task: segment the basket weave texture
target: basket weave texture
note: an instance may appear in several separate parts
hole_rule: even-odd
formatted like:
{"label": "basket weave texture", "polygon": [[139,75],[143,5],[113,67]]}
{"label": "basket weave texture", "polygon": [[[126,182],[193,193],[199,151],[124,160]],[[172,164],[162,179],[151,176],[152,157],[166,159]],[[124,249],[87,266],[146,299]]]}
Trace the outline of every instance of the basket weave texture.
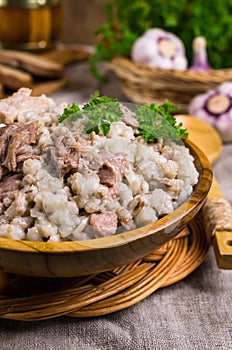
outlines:
{"label": "basket weave texture", "polygon": [[179,107],[178,113],[187,113],[189,103],[193,97],[199,94],[215,88],[221,83],[232,80],[232,69],[226,69],[214,70],[207,72],[197,72],[188,70],[184,71],[180,71],[150,67],[142,64],[136,64],[124,57],[116,57],[111,61],[110,66],[120,81],[122,90],[127,98],[131,101],[138,104],[146,104],[154,102],[161,104],[166,98]]}
{"label": "basket weave texture", "polygon": [[72,278],[61,278],[55,279],[30,277],[13,275],[8,276],[10,283],[0,295],[0,318],[17,320],[22,321],[36,321],[54,318],[65,315],[75,317],[89,317],[98,316],[115,312],[130,307],[153,293],[160,288],[176,283],[188,275],[200,265],[206,256],[209,246],[209,241],[204,230],[204,224],[202,215],[198,214],[182,232],[174,239],[142,259],[133,263],[119,267],[111,271],[89,276]]}

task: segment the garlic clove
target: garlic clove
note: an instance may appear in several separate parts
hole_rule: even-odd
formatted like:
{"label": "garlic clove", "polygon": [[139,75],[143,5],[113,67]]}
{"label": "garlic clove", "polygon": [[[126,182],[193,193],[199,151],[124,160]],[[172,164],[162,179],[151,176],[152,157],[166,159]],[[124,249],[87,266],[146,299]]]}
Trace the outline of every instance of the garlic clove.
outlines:
{"label": "garlic clove", "polygon": [[149,64],[152,60],[154,56],[154,53],[155,47],[151,45],[150,39],[142,37],[138,38],[132,47],[131,55],[132,59],[135,63],[138,63]]}
{"label": "garlic clove", "polygon": [[176,56],[173,63],[174,65],[174,69],[184,71],[182,70],[186,70],[188,64],[187,59],[185,56]]}
{"label": "garlic clove", "polygon": [[225,82],[221,84],[220,84],[217,89],[218,92],[222,94],[226,94],[231,97],[232,97],[232,82]]}
{"label": "garlic clove", "polygon": [[199,72],[204,72],[212,70],[212,67],[209,65],[208,60],[207,52],[206,47],[206,40],[204,37],[200,36],[193,39],[193,63],[189,69],[190,70],[196,71]]}

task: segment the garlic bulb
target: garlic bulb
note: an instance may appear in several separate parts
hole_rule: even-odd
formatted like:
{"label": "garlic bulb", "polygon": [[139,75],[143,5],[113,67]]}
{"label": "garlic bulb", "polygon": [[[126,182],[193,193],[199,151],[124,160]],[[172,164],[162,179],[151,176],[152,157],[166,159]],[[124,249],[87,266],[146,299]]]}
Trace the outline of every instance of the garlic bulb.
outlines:
{"label": "garlic bulb", "polygon": [[209,71],[213,68],[209,65],[208,60],[208,58],[206,48],[206,39],[203,37],[199,36],[199,37],[194,38],[193,43],[193,55],[194,53],[193,59],[193,63],[191,67],[189,69],[194,71],[201,72]]}
{"label": "garlic bulb", "polygon": [[184,46],[181,40],[174,34],[163,30],[159,28],[153,28],[148,30],[140,37],[136,40],[132,46],[131,53],[131,58],[133,62],[146,64],[146,65],[165,69],[186,70],[188,65]]}
{"label": "garlic bulb", "polygon": [[221,137],[224,142],[232,142],[232,82],[225,82],[220,85],[214,90],[210,90],[205,93],[195,96],[190,102],[188,110],[190,114],[212,125],[220,133]]}

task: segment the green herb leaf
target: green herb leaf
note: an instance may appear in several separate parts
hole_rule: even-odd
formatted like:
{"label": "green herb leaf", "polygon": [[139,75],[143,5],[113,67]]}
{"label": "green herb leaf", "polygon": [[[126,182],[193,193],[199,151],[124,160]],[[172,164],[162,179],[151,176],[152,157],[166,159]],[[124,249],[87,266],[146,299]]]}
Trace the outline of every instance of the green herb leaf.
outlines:
{"label": "green herb leaf", "polygon": [[113,103],[119,104],[118,100],[116,99],[109,98],[108,96],[100,96],[100,94],[99,90],[96,90],[92,96],[90,102],[89,102],[85,104],[84,103],[83,110],[89,109],[87,108],[93,107],[100,104],[107,103]]}
{"label": "green herb leaf", "polygon": [[121,120],[122,112],[119,103],[117,99],[112,99],[106,96],[100,96],[99,91],[96,91],[92,97],[89,103],[85,104],[83,108],[84,113],[88,116],[88,122],[85,128],[85,133],[91,133],[93,130],[98,135],[101,131],[103,135],[107,135],[109,131],[111,123],[117,121]]}
{"label": "green herb leaf", "polygon": [[82,112],[77,104],[74,102],[71,106],[64,109],[63,113],[59,118],[59,122],[63,122],[64,120],[69,118],[73,120],[74,121],[78,119],[82,118]]}
{"label": "green herb leaf", "polygon": [[153,103],[149,105],[139,106],[136,107],[136,117],[139,122],[139,132],[143,137],[146,142],[154,142],[157,140],[163,139],[178,140],[182,138],[185,138],[189,135],[186,129],[182,128],[182,123],[177,123],[176,118],[171,114],[178,109],[177,106],[166,100],[163,104],[159,106],[157,104]]}

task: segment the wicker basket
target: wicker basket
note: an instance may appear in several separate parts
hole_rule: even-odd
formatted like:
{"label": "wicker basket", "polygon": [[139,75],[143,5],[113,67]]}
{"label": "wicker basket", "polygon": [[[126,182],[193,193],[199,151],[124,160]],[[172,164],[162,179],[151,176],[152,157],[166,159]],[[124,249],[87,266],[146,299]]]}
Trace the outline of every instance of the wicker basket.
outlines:
{"label": "wicker basket", "polygon": [[136,64],[129,60],[123,57],[116,57],[111,61],[110,66],[120,80],[122,90],[127,98],[133,102],[139,104],[145,104],[153,102],[161,104],[166,98],[179,107],[179,112],[186,113],[188,112],[188,105],[191,99],[198,94],[214,88],[223,82],[232,80],[232,69],[227,69],[215,70],[208,72],[180,71],[162,69],[150,67],[142,64]]}

